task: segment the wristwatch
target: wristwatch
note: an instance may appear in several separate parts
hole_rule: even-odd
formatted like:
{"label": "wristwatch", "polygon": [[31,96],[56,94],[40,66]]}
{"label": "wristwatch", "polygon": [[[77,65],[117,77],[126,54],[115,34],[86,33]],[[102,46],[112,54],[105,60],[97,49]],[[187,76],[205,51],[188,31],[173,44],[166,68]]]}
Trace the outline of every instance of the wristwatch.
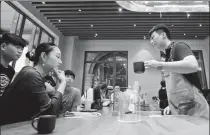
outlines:
{"label": "wristwatch", "polygon": [[163,71],[163,66],[160,62],[157,67],[158,70]]}

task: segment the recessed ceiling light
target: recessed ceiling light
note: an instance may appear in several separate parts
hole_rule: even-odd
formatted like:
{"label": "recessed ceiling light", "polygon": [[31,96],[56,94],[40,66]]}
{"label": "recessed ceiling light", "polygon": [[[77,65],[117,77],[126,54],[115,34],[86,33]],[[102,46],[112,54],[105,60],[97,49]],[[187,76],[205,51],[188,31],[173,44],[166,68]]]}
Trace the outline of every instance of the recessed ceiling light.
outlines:
{"label": "recessed ceiling light", "polygon": [[136,27],[136,24],[134,24],[134,27]]}
{"label": "recessed ceiling light", "polygon": [[61,20],[57,20],[60,22],[61,22]]}
{"label": "recessed ceiling light", "polygon": [[81,9],[77,10],[80,12],[81,12]]}
{"label": "recessed ceiling light", "polygon": [[194,37],[197,38],[197,36]]}
{"label": "recessed ceiling light", "polygon": [[188,14],[187,12],[187,18],[191,17],[190,16],[189,12]]}
{"label": "recessed ceiling light", "polygon": [[45,2],[42,2],[42,4],[45,4]]}
{"label": "recessed ceiling light", "polygon": [[92,27],[93,27],[92,23],[91,26]]}
{"label": "recessed ceiling light", "polygon": [[186,35],[185,32],[184,35]]}
{"label": "recessed ceiling light", "polygon": [[98,34],[97,33],[93,36],[96,37],[97,37]]}
{"label": "recessed ceiling light", "polygon": [[199,24],[200,28],[202,25],[203,24]]}
{"label": "recessed ceiling light", "polygon": [[172,24],[171,26],[173,27],[175,25]]}
{"label": "recessed ceiling light", "polygon": [[150,12],[149,14],[151,14]]}
{"label": "recessed ceiling light", "polygon": [[122,10],[122,8],[120,8],[117,10],[121,12]]}

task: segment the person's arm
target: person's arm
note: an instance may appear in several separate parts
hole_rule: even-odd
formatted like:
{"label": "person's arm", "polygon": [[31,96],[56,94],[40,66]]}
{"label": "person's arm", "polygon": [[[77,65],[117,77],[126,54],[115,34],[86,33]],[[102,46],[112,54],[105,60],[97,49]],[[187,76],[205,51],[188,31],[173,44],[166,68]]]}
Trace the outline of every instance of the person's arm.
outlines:
{"label": "person's arm", "polygon": [[173,72],[186,74],[188,73],[197,72],[199,69],[198,63],[195,57],[196,56],[190,55],[188,56],[186,56],[183,60],[171,62],[159,62],[158,66],[159,65],[162,65],[163,66],[163,70],[167,72]]}
{"label": "person's arm", "polygon": [[73,102],[71,111],[75,112],[76,110],[77,112],[77,105],[78,107],[81,103],[81,95],[80,90],[77,89],[77,91],[75,91],[75,97]]}
{"label": "person's arm", "polygon": [[30,91],[32,92],[32,96],[33,100],[36,105],[36,107],[39,107],[39,112],[37,112],[36,116],[33,117],[35,117],[41,114],[46,114],[57,115],[59,111],[62,98],[62,94],[60,92],[56,91],[54,95],[50,98],[46,90],[44,85],[39,85],[35,86],[31,85],[32,86],[29,86]]}
{"label": "person's arm", "polygon": [[187,45],[183,43],[177,43],[172,50],[173,50],[173,55],[172,53],[173,59],[175,61],[169,62],[159,62],[155,60],[145,61],[145,65],[146,69],[151,67],[156,68],[162,66],[163,70],[167,72],[174,72],[179,73],[186,74],[199,71],[200,70],[198,64],[197,60],[196,59],[188,45]]}
{"label": "person's arm", "polygon": [[196,72],[199,70],[199,66],[197,61],[192,51],[188,45],[184,43],[180,42],[176,44],[172,50],[172,54],[174,62],[160,62],[161,65],[163,65],[163,69],[166,71],[175,72],[185,74],[189,73]]}
{"label": "person's arm", "polygon": [[[45,114],[58,115],[59,110],[60,112],[60,107],[62,100],[62,94],[63,94],[66,83],[65,81],[61,80],[58,86],[58,88],[54,95],[50,98],[48,94],[43,81],[41,77],[37,74],[32,73],[28,75],[29,85],[29,90],[31,91],[33,100],[36,105],[36,107],[39,107],[39,113],[35,115],[37,116],[41,114]],[[60,75],[60,73],[57,74]]]}

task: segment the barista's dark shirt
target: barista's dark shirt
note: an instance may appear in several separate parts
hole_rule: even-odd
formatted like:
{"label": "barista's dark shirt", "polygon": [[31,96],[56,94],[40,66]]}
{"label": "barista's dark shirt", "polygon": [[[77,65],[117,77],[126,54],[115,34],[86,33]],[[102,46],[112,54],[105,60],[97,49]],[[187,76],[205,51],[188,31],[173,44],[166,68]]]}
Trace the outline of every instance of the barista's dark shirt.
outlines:
{"label": "barista's dark shirt", "polygon": [[[192,51],[188,45],[186,43],[182,42],[173,42],[172,41],[171,46],[173,46],[172,53],[172,59],[169,59],[170,55],[171,48],[166,49],[166,61],[171,61],[173,58],[173,61],[178,61],[182,60],[186,57],[190,55],[194,55]],[[199,72],[201,71],[199,71],[195,72],[186,74],[183,74],[183,75],[191,84],[195,86],[199,89],[201,90],[202,89],[201,84],[199,77]]]}

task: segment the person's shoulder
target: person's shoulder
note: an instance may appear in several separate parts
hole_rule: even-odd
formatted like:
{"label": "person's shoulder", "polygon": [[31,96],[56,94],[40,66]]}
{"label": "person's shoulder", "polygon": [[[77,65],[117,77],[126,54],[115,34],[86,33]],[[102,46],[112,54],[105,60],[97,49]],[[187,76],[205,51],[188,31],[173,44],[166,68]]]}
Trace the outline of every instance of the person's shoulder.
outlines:
{"label": "person's shoulder", "polygon": [[38,71],[33,67],[29,66],[24,66],[26,67],[23,67],[19,74],[23,74],[25,77],[32,78],[41,78],[41,77]]}
{"label": "person's shoulder", "polygon": [[15,71],[13,67],[9,65],[8,66],[6,69],[1,63],[0,65],[0,69],[2,70],[6,70],[10,72],[15,73]]}
{"label": "person's shoulder", "polygon": [[76,92],[80,92],[80,90],[79,89],[75,87],[71,87],[72,90]]}
{"label": "person's shoulder", "polygon": [[79,89],[75,87],[71,87],[71,91],[75,94],[79,94],[80,96],[80,90]]}
{"label": "person's shoulder", "polygon": [[11,72],[15,73],[15,71],[13,67],[9,65],[8,68]]}
{"label": "person's shoulder", "polygon": [[190,46],[186,43],[181,41],[177,41],[179,42],[175,42],[174,47],[178,49],[181,48],[187,48],[185,47],[190,48]]}

